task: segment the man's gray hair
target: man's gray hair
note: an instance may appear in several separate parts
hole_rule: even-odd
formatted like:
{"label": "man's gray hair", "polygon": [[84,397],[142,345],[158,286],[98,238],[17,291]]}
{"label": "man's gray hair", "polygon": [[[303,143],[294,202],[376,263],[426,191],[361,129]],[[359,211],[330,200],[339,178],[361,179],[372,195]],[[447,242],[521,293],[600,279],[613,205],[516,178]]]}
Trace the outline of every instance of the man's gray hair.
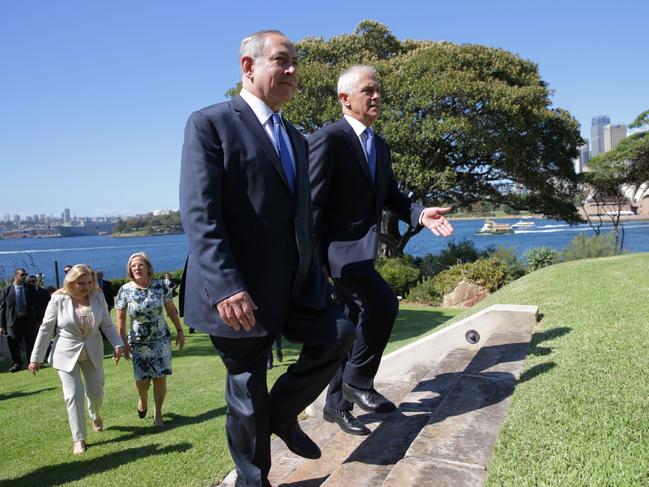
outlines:
{"label": "man's gray hair", "polygon": [[277,34],[287,37],[281,31],[275,30],[262,30],[253,33],[242,40],[240,46],[240,59],[244,56],[249,56],[254,60],[258,59],[262,55],[266,36]]}
{"label": "man's gray hair", "polygon": [[372,73],[373,77],[377,78],[377,72],[374,67],[366,65],[354,65],[342,72],[338,78],[337,91],[338,94],[343,93],[350,94],[361,73],[366,72]]}

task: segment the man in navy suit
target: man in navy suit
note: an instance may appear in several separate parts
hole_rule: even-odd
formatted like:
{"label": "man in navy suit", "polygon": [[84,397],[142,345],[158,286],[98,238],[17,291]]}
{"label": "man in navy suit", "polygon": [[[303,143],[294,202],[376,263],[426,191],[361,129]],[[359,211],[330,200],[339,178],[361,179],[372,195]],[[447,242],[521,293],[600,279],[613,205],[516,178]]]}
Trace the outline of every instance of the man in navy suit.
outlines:
{"label": "man in navy suit", "polygon": [[381,106],[380,86],[374,68],[367,66],[354,66],[340,75],[338,83],[338,95],[344,118],[319,130],[309,139],[310,153],[310,173],[318,261],[334,281],[336,293],[356,317],[356,337],[346,361],[341,365],[329,386],[323,416],[328,421],[337,423],[345,432],[364,436],[371,432],[351,413],[354,403],[366,411],[385,413],[395,410],[395,405],[374,389],[374,378],[378,369],[383,351],[389,339],[398,309],[398,299],[374,268],[382,210],[386,208],[408,224],[426,226],[436,235],[449,236],[454,229],[443,216],[451,208],[424,208],[399,191],[392,169],[389,147],[381,137],[373,133],[371,126],[379,118]]}
{"label": "man in navy suit", "polygon": [[[193,112],[187,123],[183,148],[180,189],[181,218],[189,243],[189,253],[182,282],[181,305],[187,325],[209,334],[227,370],[226,399],[228,407],[226,425],[229,448],[237,470],[237,486],[267,486],[270,467],[270,435],[275,432],[296,455],[318,459],[321,450],[299,427],[296,416],[324,389],[345,356],[354,338],[354,328],[326,293],[326,278],[312,259],[312,218],[308,173],[308,147],[304,138],[279,113],[280,107],[291,99],[297,86],[297,57],[294,46],[280,31],[262,31],[245,38],[240,48],[241,94],[228,101]],[[268,351],[279,332],[291,341],[303,343],[300,356],[277,381],[269,393],[266,384],[266,364]]]}
{"label": "man in navy suit", "polygon": [[21,344],[25,347],[26,355],[29,362],[37,331],[37,298],[35,288],[26,282],[27,274],[26,270],[22,268],[15,269],[13,282],[3,289],[0,296],[0,334],[7,336],[9,350],[13,364],[9,372],[18,372],[22,367]]}

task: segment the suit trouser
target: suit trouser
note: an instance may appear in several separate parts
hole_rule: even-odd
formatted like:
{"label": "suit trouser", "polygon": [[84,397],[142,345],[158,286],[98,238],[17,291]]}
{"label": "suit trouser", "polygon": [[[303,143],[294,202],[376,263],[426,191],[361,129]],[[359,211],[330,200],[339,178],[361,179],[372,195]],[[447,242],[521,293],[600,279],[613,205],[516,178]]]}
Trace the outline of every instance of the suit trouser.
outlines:
{"label": "suit trouser", "polygon": [[8,346],[13,364],[22,367],[21,342],[24,344],[27,358],[27,362],[30,359],[35,339],[35,331],[29,321],[26,317],[17,317],[14,324],[12,331],[13,336],[8,336]]}
{"label": "suit trouser", "polygon": [[[84,395],[88,399],[88,409],[91,419],[96,419],[103,402],[104,373],[103,368],[96,368],[89,359],[78,361],[71,372],[57,371],[61,380],[68,416],[73,441],[85,440],[87,436],[86,420],[84,410]],[[84,377],[85,387],[81,377],[82,372]]]}
{"label": "suit trouser", "polygon": [[237,486],[266,486],[271,464],[270,451],[270,436],[273,431],[280,431],[297,421],[298,414],[314,401],[324,388],[347,353],[354,336],[354,328],[332,301],[325,309],[319,310],[293,308],[289,313],[281,332],[289,341],[303,344],[298,360],[278,379],[269,393],[266,384],[266,365],[268,350],[276,337],[271,336],[234,339],[211,336],[212,342],[219,352],[227,370],[226,387],[226,400],[227,404],[226,429],[229,448],[237,470]]}
{"label": "suit trouser", "polygon": [[342,278],[334,279],[337,294],[344,293],[344,298],[350,301],[346,311],[350,316],[357,313],[355,339],[347,357],[336,372],[329,385],[326,402],[329,407],[341,410],[353,410],[353,404],[342,397],[342,382],[354,387],[367,390],[374,386],[374,378],[378,370],[383,352],[389,340],[398,310],[398,300],[391,288],[373,268],[368,276],[361,278]]}

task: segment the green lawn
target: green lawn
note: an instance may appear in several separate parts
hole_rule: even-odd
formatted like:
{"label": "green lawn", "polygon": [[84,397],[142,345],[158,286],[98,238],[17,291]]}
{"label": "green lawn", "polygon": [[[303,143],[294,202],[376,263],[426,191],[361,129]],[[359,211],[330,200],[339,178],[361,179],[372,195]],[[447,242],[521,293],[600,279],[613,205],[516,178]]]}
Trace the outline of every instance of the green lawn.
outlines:
{"label": "green lawn", "polygon": [[[51,367],[44,368],[35,378],[25,371],[14,374],[7,373],[10,363],[0,358],[0,434],[2,449],[0,457],[0,486],[24,486],[28,487],[58,485],[111,486],[128,484],[139,486],[211,486],[218,482],[232,467],[225,436],[224,368],[216,355],[207,336],[202,334],[187,335],[187,344],[183,353],[174,352],[173,374],[168,380],[168,392],[163,415],[167,427],[161,432],[152,428],[152,398],[150,399],[149,416],[143,420],[137,417],[136,409],[137,397],[133,387],[131,363],[123,362],[116,368],[106,355],[105,403],[102,412],[106,430],[100,434],[92,432],[89,421],[88,452],[80,457],[71,454],[72,444],[58,376]],[[440,326],[451,317],[457,314],[457,310],[445,310],[404,305],[398,317],[388,351],[404,345]],[[270,384],[296,359],[297,346],[285,342],[285,360],[269,372]]]}
{"label": "green lawn", "polygon": [[533,336],[524,372],[515,391],[507,419],[498,439],[494,461],[488,466],[490,486],[649,486],[649,352],[649,254],[633,254],[616,257],[577,261],[542,269],[515,282],[490,297],[471,311],[497,303],[536,304],[544,315]]}

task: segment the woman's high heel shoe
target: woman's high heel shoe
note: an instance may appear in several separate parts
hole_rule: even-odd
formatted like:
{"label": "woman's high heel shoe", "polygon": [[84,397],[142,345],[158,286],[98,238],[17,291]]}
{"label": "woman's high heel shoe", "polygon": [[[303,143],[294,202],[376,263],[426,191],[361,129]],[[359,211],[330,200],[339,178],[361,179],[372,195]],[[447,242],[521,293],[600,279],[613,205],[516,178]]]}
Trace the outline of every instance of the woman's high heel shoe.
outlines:
{"label": "woman's high heel shoe", "polygon": [[86,444],[84,440],[80,440],[82,441],[78,441],[74,442],[73,453],[73,454],[78,455],[82,454],[86,452],[87,448]]}

